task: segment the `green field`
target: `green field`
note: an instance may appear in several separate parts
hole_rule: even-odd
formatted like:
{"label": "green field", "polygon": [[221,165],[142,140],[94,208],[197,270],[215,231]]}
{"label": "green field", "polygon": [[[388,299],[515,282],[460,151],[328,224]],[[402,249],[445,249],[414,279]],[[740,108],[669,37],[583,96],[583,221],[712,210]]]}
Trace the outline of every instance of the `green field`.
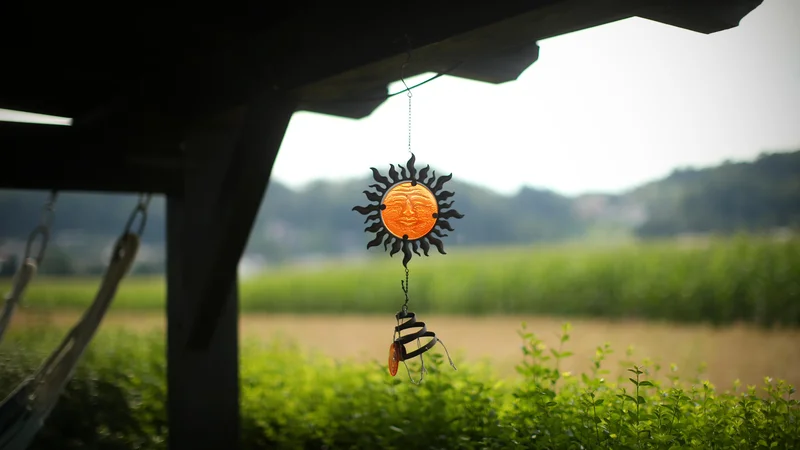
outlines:
{"label": "green field", "polygon": [[[578,317],[634,318],[719,324],[744,322],[767,325],[800,326],[800,238],[794,237],[780,241],[767,237],[740,236],[685,243],[678,241],[638,243],[607,247],[567,245],[506,249],[451,249],[449,254],[414,258],[409,265],[411,272],[411,309],[425,314],[502,315],[530,314]],[[403,300],[399,280],[404,276],[400,258],[381,254],[364,264],[334,264],[316,269],[284,268],[242,282],[241,307],[243,312],[366,314],[394,312]],[[99,283],[97,279],[37,278],[29,290],[25,304],[32,308],[82,308],[88,305]],[[113,310],[163,310],[165,290],[163,279],[131,277],[124,282]],[[6,279],[0,286],[4,290],[8,288]]]}

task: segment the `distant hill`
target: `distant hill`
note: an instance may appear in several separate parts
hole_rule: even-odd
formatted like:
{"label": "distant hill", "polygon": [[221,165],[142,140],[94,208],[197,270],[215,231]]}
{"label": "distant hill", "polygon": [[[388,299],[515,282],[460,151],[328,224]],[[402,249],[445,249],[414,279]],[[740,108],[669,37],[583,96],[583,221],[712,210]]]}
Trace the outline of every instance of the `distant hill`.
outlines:
{"label": "distant hill", "polygon": [[649,183],[635,189],[625,196],[629,202],[645,205],[647,220],[635,229],[636,234],[643,237],[670,236],[685,233],[729,233],[739,231],[756,231],[787,227],[794,228],[800,227],[800,151],[789,153],[762,154],[753,162],[728,162],[716,167],[698,170],[689,168],[677,170],[664,179]]}
{"label": "distant hill", "polygon": [[[456,192],[454,208],[466,215],[465,219],[452,222],[457,231],[448,240],[447,245],[503,245],[568,240],[583,237],[601,230],[631,234],[644,238],[670,236],[688,233],[725,233],[743,230],[755,231],[786,227],[800,227],[800,150],[790,153],[763,154],[753,162],[726,163],[713,168],[676,170],[666,178],[648,183],[621,195],[599,193],[568,197],[550,191],[525,187],[514,195],[503,195],[465,182],[451,181],[447,187]],[[366,178],[337,183],[318,181],[298,190],[290,189],[277,181],[270,184],[251,236],[248,253],[264,255],[269,261],[280,262],[299,256],[363,254],[365,245],[363,216],[351,211],[352,206],[366,203],[362,191],[374,181]],[[75,259],[78,267],[95,267],[105,262],[98,248],[107,249],[108,244],[120,231],[136,201],[134,195],[115,195],[64,193],[59,196],[54,233],[54,252]],[[0,256],[19,253],[24,240],[37,221],[47,192],[0,191]],[[151,205],[145,242],[152,250],[154,264],[163,259],[165,203],[163,198],[155,198]]]}

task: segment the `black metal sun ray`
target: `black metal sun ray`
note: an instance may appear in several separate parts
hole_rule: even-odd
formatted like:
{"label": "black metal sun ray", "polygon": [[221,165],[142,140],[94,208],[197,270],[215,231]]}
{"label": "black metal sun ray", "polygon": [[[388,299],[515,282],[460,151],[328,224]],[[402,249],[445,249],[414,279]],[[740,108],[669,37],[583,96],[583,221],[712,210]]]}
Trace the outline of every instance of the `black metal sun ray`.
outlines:
{"label": "black metal sun ray", "polygon": [[463,214],[452,208],[454,201],[444,201],[454,196],[454,192],[443,190],[445,184],[452,179],[452,174],[437,177],[435,170],[428,176],[431,167],[427,165],[417,172],[415,155],[412,153],[405,166],[390,164],[387,178],[375,168],[371,168],[373,178],[378,184],[369,185],[374,191],[365,190],[363,192],[370,204],[363,206],[354,206],[353,210],[366,216],[365,223],[373,222],[364,232],[375,233],[375,238],[367,244],[367,249],[383,244],[386,252],[391,244],[390,257],[402,250],[403,256],[403,266],[407,267],[414,253],[419,255],[418,249],[422,249],[424,255],[429,257],[428,252],[432,244],[442,254],[446,254],[443,243],[439,238],[447,236],[443,231],[455,231],[449,220],[464,218]]}

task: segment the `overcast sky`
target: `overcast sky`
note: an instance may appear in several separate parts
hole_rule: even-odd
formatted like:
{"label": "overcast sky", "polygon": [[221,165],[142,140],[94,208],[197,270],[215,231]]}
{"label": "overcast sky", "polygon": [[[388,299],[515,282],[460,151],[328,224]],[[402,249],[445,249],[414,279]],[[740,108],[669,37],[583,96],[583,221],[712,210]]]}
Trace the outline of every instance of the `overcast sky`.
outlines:
{"label": "overcast sky", "polygon": [[[766,0],[736,28],[707,36],[652,21],[635,18],[541,41],[540,59],[517,80],[499,86],[445,76],[414,90],[412,149],[420,162],[440,167],[462,180],[473,182],[510,194],[524,185],[542,187],[568,194],[596,191],[616,192],[668,174],[674,167],[714,165],[726,159],[751,159],[763,151],[800,150],[800,0]],[[296,187],[316,178],[336,179],[369,175],[370,165],[385,171],[389,164],[407,161],[407,97],[399,94],[386,102],[367,119],[352,120],[304,112],[294,114],[274,168],[274,178]],[[396,84],[389,87],[392,93],[403,88]]]}
{"label": "overcast sky", "polygon": [[[752,159],[761,152],[800,149],[800,0],[766,0],[737,27],[710,36],[638,18],[630,19],[541,41],[540,59],[517,80],[499,86],[445,76],[414,90],[412,148],[419,162],[453,173],[456,179],[473,182],[504,193],[513,193],[525,185],[551,189],[568,195],[594,191],[618,192],[666,175],[676,167],[714,165],[726,160]],[[369,175],[370,165],[385,171],[389,164],[407,161],[407,97],[397,94],[364,120],[353,120],[304,112],[294,114],[274,167],[273,178],[297,188],[315,179],[339,179]],[[11,118],[7,111],[0,110],[0,120]],[[389,90],[397,93],[403,86],[397,82]],[[409,85],[431,75],[409,79]]]}

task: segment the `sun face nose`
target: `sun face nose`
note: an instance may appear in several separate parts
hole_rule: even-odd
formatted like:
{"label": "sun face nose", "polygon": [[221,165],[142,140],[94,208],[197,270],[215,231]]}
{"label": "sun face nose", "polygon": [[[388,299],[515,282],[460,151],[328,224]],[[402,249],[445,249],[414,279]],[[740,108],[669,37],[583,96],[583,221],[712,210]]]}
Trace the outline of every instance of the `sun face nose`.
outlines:
{"label": "sun face nose", "polygon": [[403,214],[406,216],[414,216],[413,205],[411,201],[410,198],[406,197],[405,200],[405,204],[403,210]]}

